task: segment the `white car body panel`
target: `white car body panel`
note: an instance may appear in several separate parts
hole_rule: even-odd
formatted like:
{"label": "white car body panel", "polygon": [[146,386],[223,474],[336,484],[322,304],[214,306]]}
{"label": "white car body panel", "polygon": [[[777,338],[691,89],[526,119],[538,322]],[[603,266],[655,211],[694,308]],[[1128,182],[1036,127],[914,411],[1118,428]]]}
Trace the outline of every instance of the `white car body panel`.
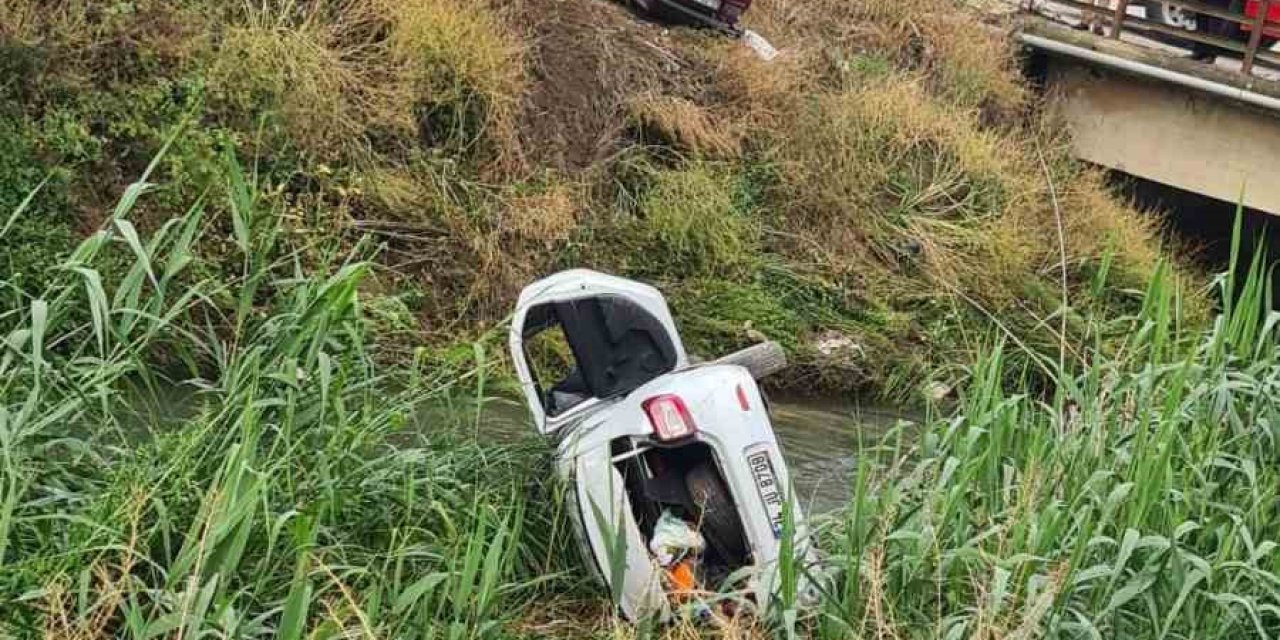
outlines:
{"label": "white car body panel", "polygon": [[[641,403],[657,395],[676,394],[683,400],[698,430],[693,440],[709,444],[741,520],[755,570],[747,585],[760,609],[767,606],[773,592],[780,547],[780,527],[771,517],[747,459],[747,450],[767,452],[778,486],[791,487],[788,471],[770,421],[766,403],[749,371],[741,366],[717,364],[690,366],[664,298],[652,287],[582,269],[555,275],[527,287],[512,322],[511,349],[521,385],[540,433],[558,435],[557,470],[571,491],[581,543],[606,585],[621,579],[619,608],[631,620],[670,613],[661,581],[662,569],[651,556],[634,518],[623,480],[612,459],[612,443],[621,438],[648,443],[654,432]],[[676,370],[653,379],[620,398],[600,399],[556,417],[546,417],[536,385],[523,356],[523,325],[529,309],[540,304],[602,295],[620,295],[640,304],[668,329],[678,352]],[[812,562],[807,525],[796,501],[792,501],[796,546],[804,562]],[[619,530],[624,541],[622,576],[611,575]]]}
{"label": "white car body panel", "polygon": [[524,342],[523,329],[527,315],[531,309],[545,304],[606,296],[618,296],[634,302],[654,316],[667,330],[675,346],[678,370],[688,366],[688,359],[666,300],[656,288],[637,282],[585,269],[576,269],[558,273],[527,286],[521,293],[511,323],[509,346],[518,379],[535,425],[540,433],[548,434],[567,424],[579,421],[582,413],[594,408],[590,406],[578,408],[560,416],[550,417],[546,415],[528,364],[523,356]]}

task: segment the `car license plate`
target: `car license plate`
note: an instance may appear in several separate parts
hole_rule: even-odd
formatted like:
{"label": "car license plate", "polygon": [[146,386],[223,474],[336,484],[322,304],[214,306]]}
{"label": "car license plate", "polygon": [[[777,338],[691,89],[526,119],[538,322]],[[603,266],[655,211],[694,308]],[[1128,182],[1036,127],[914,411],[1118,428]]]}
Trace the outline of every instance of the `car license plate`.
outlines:
{"label": "car license plate", "polygon": [[783,530],[784,490],[779,484],[767,444],[747,449],[747,460],[754,481],[774,534],[775,538],[780,538]]}
{"label": "car license plate", "polygon": [[713,11],[717,11],[721,8],[722,0],[693,0],[693,2]]}

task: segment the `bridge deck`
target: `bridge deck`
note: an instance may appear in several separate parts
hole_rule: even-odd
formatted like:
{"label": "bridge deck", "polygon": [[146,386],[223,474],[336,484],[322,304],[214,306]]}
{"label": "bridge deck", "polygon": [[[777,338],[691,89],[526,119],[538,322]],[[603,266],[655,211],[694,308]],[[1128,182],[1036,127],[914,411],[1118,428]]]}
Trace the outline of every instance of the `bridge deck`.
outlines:
{"label": "bridge deck", "polygon": [[[1230,68],[1191,60],[1185,54],[1130,38],[1116,39],[1092,34],[1041,16],[1023,13],[1017,19],[1016,31],[1020,40],[1028,46],[1055,55],[1078,58],[1082,63],[1106,66],[1135,75],[1182,84],[1189,90],[1198,89],[1275,111],[1280,111],[1280,76],[1271,70],[1254,69],[1260,73],[1247,75]],[[1104,58],[1130,63],[1123,68],[1100,61]],[[1249,100],[1250,94],[1263,98]]]}

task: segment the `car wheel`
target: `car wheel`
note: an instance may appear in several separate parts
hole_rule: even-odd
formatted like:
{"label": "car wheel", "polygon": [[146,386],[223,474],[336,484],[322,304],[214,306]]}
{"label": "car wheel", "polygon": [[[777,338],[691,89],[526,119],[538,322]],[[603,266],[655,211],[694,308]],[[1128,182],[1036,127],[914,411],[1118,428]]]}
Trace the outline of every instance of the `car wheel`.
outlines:
{"label": "car wheel", "polygon": [[743,560],[747,555],[745,532],[740,518],[726,487],[712,464],[702,463],[689,470],[685,477],[686,486],[698,512],[696,516],[700,524],[700,530],[710,546],[726,561]]}
{"label": "car wheel", "polygon": [[1173,4],[1151,0],[1147,0],[1143,4],[1148,20],[1159,22],[1168,26],[1195,32],[1198,28],[1197,14],[1182,7]]}

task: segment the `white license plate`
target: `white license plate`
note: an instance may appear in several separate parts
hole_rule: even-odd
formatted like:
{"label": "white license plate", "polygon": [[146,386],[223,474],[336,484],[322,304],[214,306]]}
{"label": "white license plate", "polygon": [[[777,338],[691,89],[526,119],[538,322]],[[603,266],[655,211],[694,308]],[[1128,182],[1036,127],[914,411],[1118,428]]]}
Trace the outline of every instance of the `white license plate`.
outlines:
{"label": "white license plate", "polygon": [[693,0],[693,2],[700,5],[713,11],[718,11],[722,4],[722,0]]}
{"label": "white license plate", "polygon": [[767,445],[758,445],[747,450],[746,457],[754,481],[774,534],[775,538],[780,538],[783,530],[783,516],[785,496],[784,489],[779,483],[777,477]]}

